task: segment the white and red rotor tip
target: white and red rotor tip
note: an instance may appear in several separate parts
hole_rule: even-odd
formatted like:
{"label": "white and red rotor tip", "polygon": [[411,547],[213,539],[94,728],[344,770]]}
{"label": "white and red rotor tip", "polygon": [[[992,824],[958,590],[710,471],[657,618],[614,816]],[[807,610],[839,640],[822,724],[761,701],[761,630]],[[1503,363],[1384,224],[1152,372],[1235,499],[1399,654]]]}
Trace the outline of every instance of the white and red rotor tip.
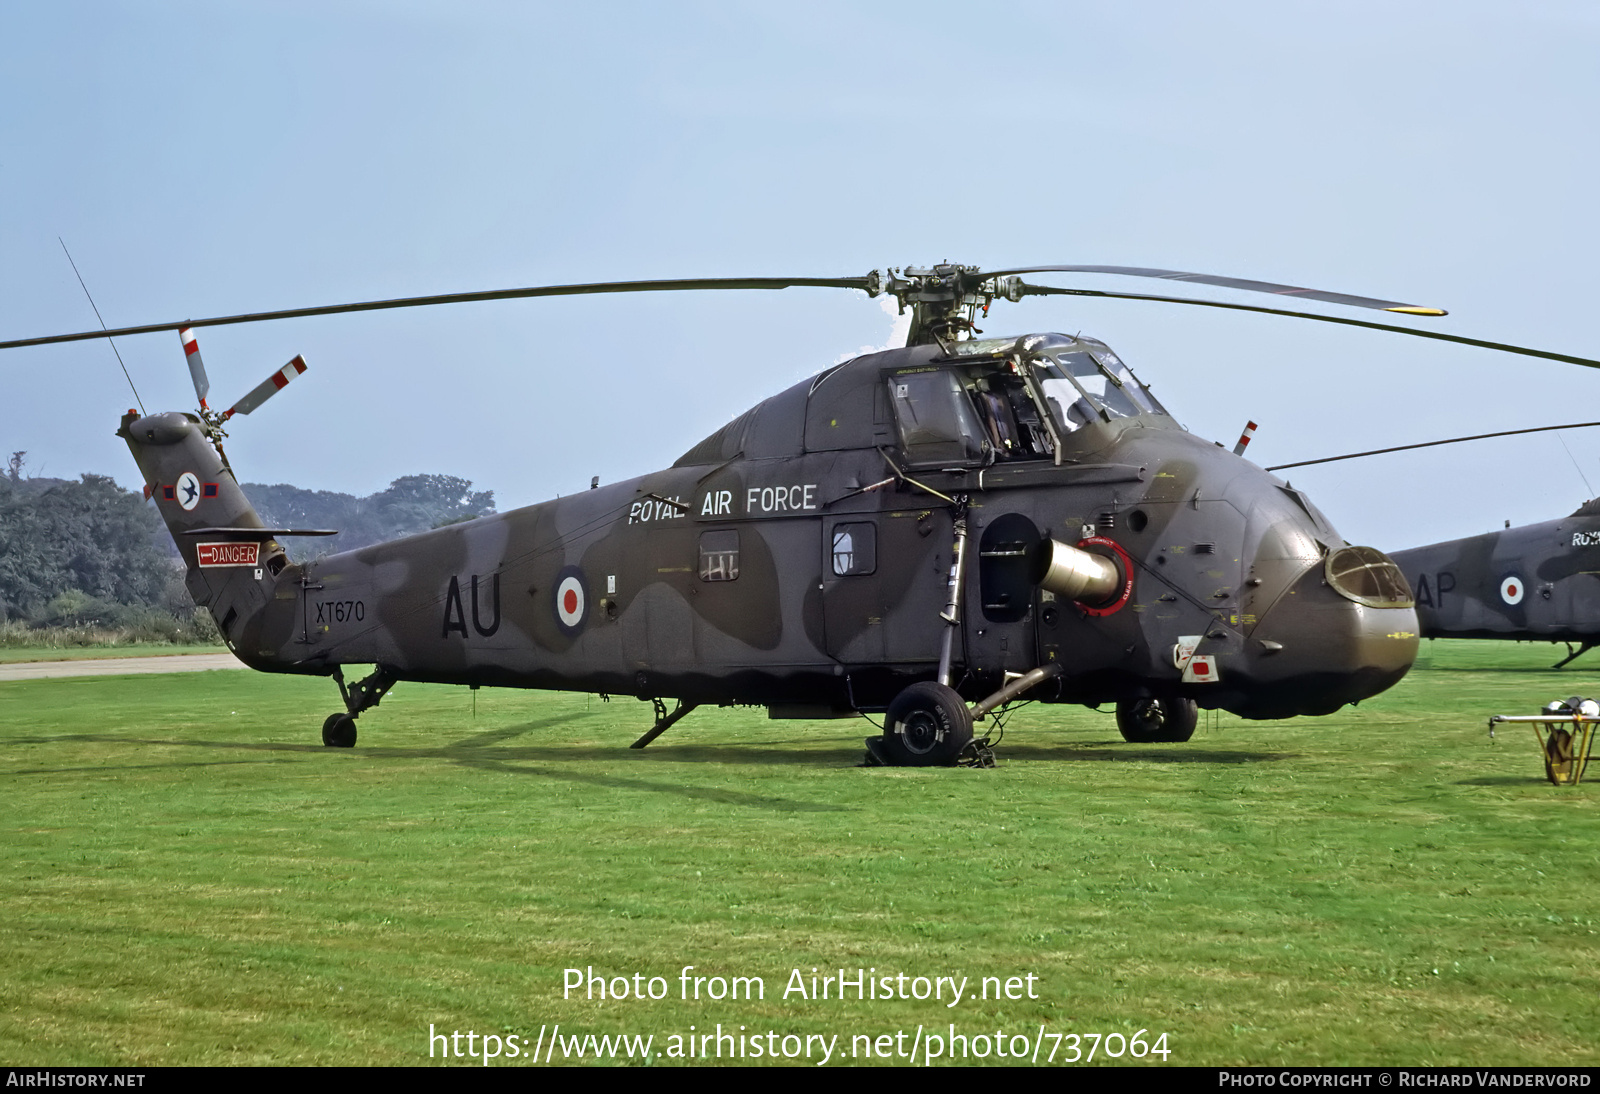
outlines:
{"label": "white and red rotor tip", "polygon": [[236,414],[247,415],[295,378],[307,370],[307,366],[302,355],[297,355],[290,362],[274,373],[223,414],[225,420]]}
{"label": "white and red rotor tip", "polygon": [[202,408],[207,408],[206,397],[209,391],[209,382],[192,328],[184,328],[179,331],[181,341],[199,402]]}
{"label": "white and red rotor tip", "polygon": [[1253,437],[1258,425],[1252,421],[1247,421],[1247,424],[1243,431],[1239,440],[1233,450],[1233,454],[1237,456],[1242,456]]}

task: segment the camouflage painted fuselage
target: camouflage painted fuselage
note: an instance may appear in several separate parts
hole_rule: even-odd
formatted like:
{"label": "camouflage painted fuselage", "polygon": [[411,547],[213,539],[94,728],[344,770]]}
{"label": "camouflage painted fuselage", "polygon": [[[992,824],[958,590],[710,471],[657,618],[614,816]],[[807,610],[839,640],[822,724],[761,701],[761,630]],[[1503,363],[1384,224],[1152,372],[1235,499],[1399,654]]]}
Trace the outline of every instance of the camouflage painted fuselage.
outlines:
{"label": "camouflage painted fuselage", "polygon": [[[1022,391],[1020,353],[1096,353],[1122,367],[1101,344],[1054,335],[980,344],[951,355],[924,345],[856,358],[767,400],[658,473],[377,546],[296,565],[265,531],[199,420],[181,413],[125,418],[122,430],[188,563],[190,592],[216,616],[232,650],[250,666],[269,671],[330,674],[338,664],[377,664],[394,679],[586,691],[769,706],[775,713],[814,714],[881,709],[906,685],[935,675],[961,499],[970,535],[952,679],[968,699],[992,692],[1011,674],[1059,661],[1066,671],[1034,697],[1084,703],[1177,694],[1254,718],[1322,714],[1385,689],[1403,675],[1415,657],[1417,623],[1408,603],[1361,604],[1329,583],[1329,558],[1346,544],[1305,496],[1240,457],[1187,433],[1150,398],[1129,412],[1063,422],[1053,440],[1035,418],[1027,439],[1018,423],[1051,400]],[[1037,587],[1030,561],[1050,538],[1114,559],[1124,580],[1118,596],[1097,605],[1069,602]],[[946,390],[957,418],[985,423],[974,436],[943,443],[912,397]],[[222,542],[259,542],[255,563],[218,565]],[[181,480],[207,489],[190,509],[172,488]],[[1210,660],[1205,675],[1184,668],[1192,656]],[[1124,382],[1107,374],[1107,406]]]}
{"label": "camouflage painted fuselage", "polygon": [[1600,638],[1600,500],[1587,502],[1569,517],[1396,552],[1393,556],[1414,589],[1423,636],[1592,642]]}

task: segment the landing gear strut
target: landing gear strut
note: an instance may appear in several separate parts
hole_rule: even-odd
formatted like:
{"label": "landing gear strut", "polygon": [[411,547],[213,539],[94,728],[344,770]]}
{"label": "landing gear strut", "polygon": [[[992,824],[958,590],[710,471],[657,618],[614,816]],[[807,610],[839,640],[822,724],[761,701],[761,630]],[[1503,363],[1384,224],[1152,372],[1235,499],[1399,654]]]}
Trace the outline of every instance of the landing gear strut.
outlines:
{"label": "landing gear strut", "polygon": [[346,706],[346,712],[333,714],[326,719],[322,728],[322,739],[325,747],[352,748],[357,740],[356,719],[363,711],[378,704],[397,679],[379,666],[369,677],[347,686],[341,668],[336,666],[333,674]]}
{"label": "landing gear strut", "polygon": [[1597,643],[1590,640],[1583,640],[1578,649],[1574,653],[1571,641],[1566,643],[1568,656],[1551,667],[1557,669],[1562,668],[1586,652],[1596,647]]}
{"label": "landing gear strut", "polygon": [[674,711],[669,715],[663,702],[659,697],[650,700],[653,704],[656,718],[654,726],[631,745],[630,749],[643,749],[679,720],[694,710],[699,705],[679,700]]}

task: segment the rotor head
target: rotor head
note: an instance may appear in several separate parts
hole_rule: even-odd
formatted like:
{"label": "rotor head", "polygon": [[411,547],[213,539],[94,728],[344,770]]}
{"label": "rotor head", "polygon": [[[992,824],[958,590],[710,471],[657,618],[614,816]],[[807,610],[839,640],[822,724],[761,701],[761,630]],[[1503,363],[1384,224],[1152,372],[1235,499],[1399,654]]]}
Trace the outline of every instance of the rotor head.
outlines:
{"label": "rotor head", "polygon": [[985,275],[979,267],[943,263],[928,267],[889,268],[886,275],[876,269],[867,275],[866,291],[871,298],[887,292],[898,300],[901,315],[909,307],[913,314],[907,345],[942,343],[964,339],[983,332],[974,325],[980,314],[986,316],[990,306],[997,297],[1016,302],[1022,299],[1024,287],[1018,277]]}

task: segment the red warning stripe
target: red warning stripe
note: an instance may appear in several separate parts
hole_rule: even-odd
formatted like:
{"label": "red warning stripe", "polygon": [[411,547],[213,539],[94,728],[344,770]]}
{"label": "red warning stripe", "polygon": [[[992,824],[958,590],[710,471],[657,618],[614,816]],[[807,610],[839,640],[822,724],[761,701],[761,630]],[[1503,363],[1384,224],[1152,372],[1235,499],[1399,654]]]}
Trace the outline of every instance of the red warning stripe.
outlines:
{"label": "red warning stripe", "polygon": [[1233,450],[1233,454],[1237,456],[1242,456],[1250,442],[1257,428],[1257,424],[1252,421],[1247,421],[1247,424]]}
{"label": "red warning stripe", "polygon": [[277,389],[281,389],[297,376],[306,371],[306,366],[302,356],[297,355],[293,360],[272,376],[272,381]]}
{"label": "red warning stripe", "polygon": [[272,374],[231,408],[222,415],[225,420],[236,414],[248,414],[258,407],[268,398],[286,386],[292,380],[308,369],[302,355],[298,355],[287,364]]}

